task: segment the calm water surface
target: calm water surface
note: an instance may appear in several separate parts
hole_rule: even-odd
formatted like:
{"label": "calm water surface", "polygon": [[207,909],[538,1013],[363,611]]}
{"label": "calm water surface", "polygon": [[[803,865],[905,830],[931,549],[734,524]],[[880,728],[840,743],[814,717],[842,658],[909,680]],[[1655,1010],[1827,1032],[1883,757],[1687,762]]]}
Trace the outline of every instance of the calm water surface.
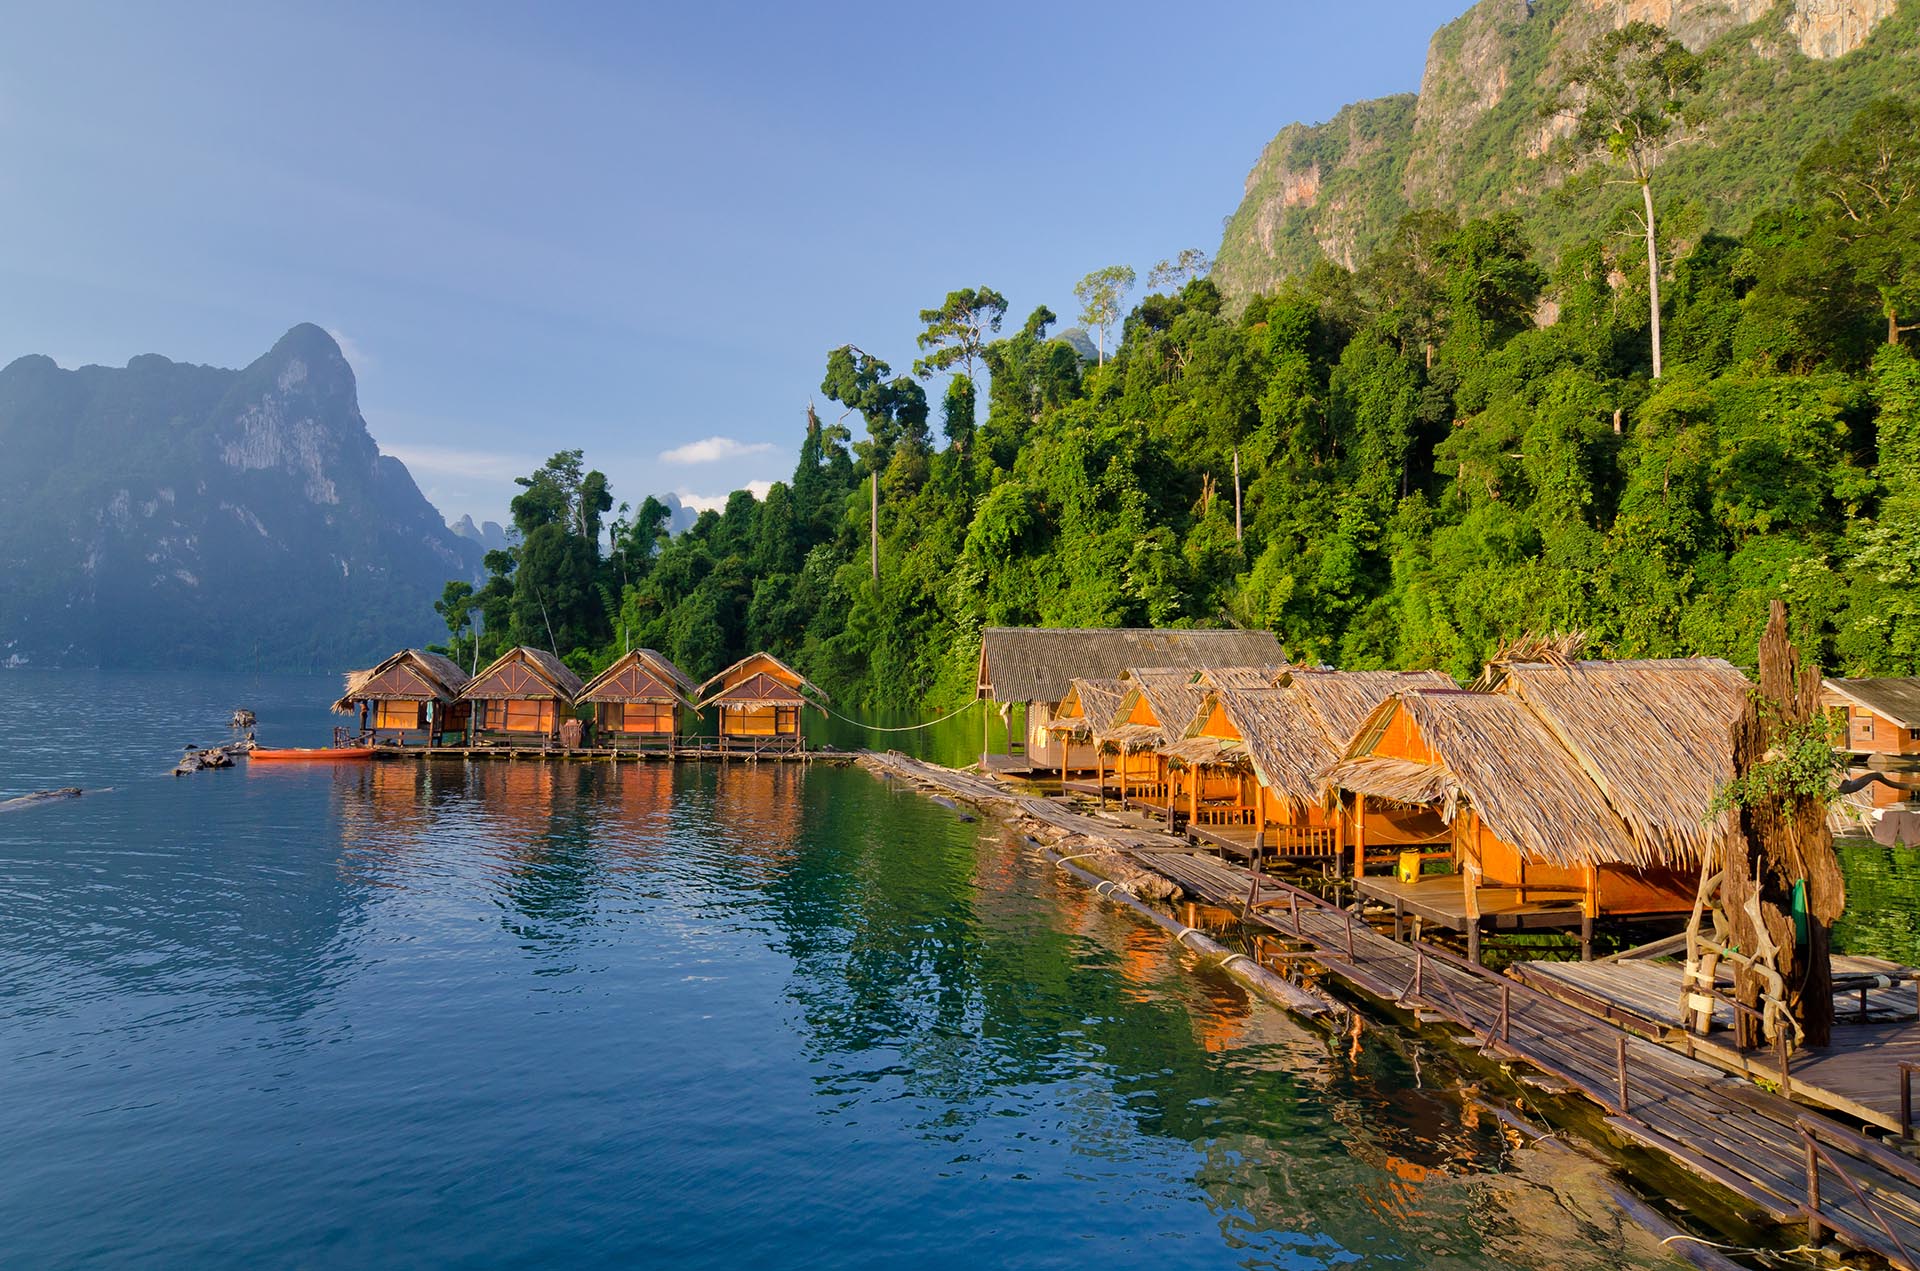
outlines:
{"label": "calm water surface", "polygon": [[253,705],[272,742],[324,739],[328,679],[7,673],[0,795],[72,783],[110,792],[0,816],[0,1257],[6,1266],[604,1266],[1601,1267],[1658,1265],[1661,1258],[1558,1159],[1514,1150],[1428,1059],[1381,1029],[1332,1038],[1302,1030],[1149,930],[1038,867],[1003,836],[848,768],[396,763],[162,775],[182,743],[218,741],[231,706]]}

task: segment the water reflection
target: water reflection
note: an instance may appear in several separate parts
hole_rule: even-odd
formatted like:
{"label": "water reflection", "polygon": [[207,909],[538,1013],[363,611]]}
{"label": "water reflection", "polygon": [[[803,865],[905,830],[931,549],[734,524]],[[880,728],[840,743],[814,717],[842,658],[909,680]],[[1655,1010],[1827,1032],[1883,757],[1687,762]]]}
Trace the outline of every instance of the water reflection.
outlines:
{"label": "water reflection", "polygon": [[[1376,1261],[1502,1266],[1650,1264],[1604,1231],[1604,1207],[1571,1204],[1444,1080],[1430,1081],[1422,1052],[1385,1028],[1331,1037],[1301,1028],[1172,941],[1039,863],[1014,839],[853,771],[817,765],[570,764],[435,760],[218,773],[0,823],[0,1072],[0,1149],[15,1166],[0,1190],[0,1246],[25,1266],[100,1261],[679,1265],[1313,1265]],[[216,684],[200,695],[225,707],[234,693]]]}

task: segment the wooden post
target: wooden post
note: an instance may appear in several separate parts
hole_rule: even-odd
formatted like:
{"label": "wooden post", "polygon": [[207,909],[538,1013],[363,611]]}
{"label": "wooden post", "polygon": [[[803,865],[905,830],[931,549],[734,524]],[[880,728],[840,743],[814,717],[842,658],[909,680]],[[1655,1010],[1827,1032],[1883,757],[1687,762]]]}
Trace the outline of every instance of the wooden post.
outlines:
{"label": "wooden post", "polygon": [[1810,1244],[1818,1244],[1822,1237],[1822,1223],[1820,1217],[1820,1198],[1817,1147],[1813,1137],[1803,1128],[1807,1200],[1806,1205]]}
{"label": "wooden post", "polygon": [[1365,835],[1364,816],[1365,794],[1355,794],[1353,806],[1353,876],[1356,881],[1363,877],[1364,871]]}
{"label": "wooden post", "polygon": [[983,713],[981,767],[983,775],[987,772],[987,761],[990,750],[990,724],[992,713],[991,699],[983,698]]}
{"label": "wooden post", "polygon": [[1468,921],[1467,941],[1468,945],[1468,959],[1476,965],[1481,965],[1481,943],[1479,919],[1475,916],[1469,916]]}
{"label": "wooden post", "polygon": [[1175,827],[1175,789],[1176,783],[1175,772],[1168,763],[1165,790],[1166,806],[1165,813],[1166,827],[1169,834],[1173,834]]}
{"label": "wooden post", "polygon": [[1104,750],[1096,740],[1095,744],[1095,767],[1097,799],[1099,808],[1104,810],[1106,806],[1106,799],[1104,785]]}
{"label": "wooden post", "polygon": [[1581,929],[1581,962],[1591,962],[1593,957],[1593,936],[1594,922],[1599,908],[1598,867],[1590,862],[1586,867],[1586,892],[1582,904]]}

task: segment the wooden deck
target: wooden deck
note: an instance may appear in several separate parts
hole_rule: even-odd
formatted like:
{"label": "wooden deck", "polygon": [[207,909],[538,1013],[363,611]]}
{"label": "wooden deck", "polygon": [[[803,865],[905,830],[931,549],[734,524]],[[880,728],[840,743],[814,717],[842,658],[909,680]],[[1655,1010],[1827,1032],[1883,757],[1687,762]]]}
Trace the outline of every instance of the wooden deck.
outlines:
{"label": "wooden deck", "polygon": [[1210,903],[1244,911],[1251,921],[1315,953],[1326,972],[1379,1002],[1467,1030],[1466,1042],[1498,1057],[1525,1063],[1563,1081],[1607,1112],[1606,1124],[1630,1143],[1660,1151],[1784,1223],[1803,1222],[1816,1195],[1809,1184],[1808,1160],[1815,1159],[1819,1220],[1854,1245],[1877,1253],[1899,1266],[1920,1268],[1920,1165],[1857,1132],[1707,1063],[1628,1032],[1548,994],[1419,942],[1397,943],[1314,895],[1216,860],[1159,854],[1147,863]]}
{"label": "wooden deck", "polygon": [[[1396,915],[1418,917],[1424,924],[1452,931],[1465,931],[1469,924],[1462,878],[1458,875],[1426,875],[1410,883],[1390,875],[1368,875],[1354,881],[1360,894],[1395,911]],[[1523,894],[1515,888],[1480,887],[1477,892],[1481,928],[1504,931],[1579,928],[1582,916],[1578,897],[1571,894]]]}
{"label": "wooden deck", "polygon": [[1108,817],[1075,813],[1053,800],[1018,796],[989,779],[895,756],[876,757],[887,770],[952,794],[1098,837],[1209,905],[1239,913],[1283,948],[1267,961],[1296,965],[1304,958],[1363,997],[1420,1024],[1443,1023],[1464,1031],[1459,1043],[1511,1063],[1528,1066],[1600,1107],[1608,1127],[1625,1143],[1663,1154],[1750,1206],[1752,1214],[1822,1229],[1911,1271],[1920,1271],[1920,1164],[1750,1081],[1619,1026],[1523,981],[1503,976],[1422,941],[1402,942],[1373,929],[1355,910],[1339,908],[1308,892],[1194,850],[1178,839]]}
{"label": "wooden deck", "polygon": [[[1836,1023],[1831,1045],[1792,1055],[1784,1083],[1772,1050],[1739,1051],[1731,1043],[1732,1010],[1723,1004],[1714,1011],[1715,1032],[1703,1038],[1680,1031],[1681,966],[1667,960],[1629,959],[1599,963],[1527,962],[1513,966],[1513,974],[1559,1000],[1734,1073],[1779,1087],[1797,1100],[1837,1111],[1888,1131],[1900,1132],[1901,1063],[1920,1064],[1920,1007],[1912,981],[1847,989],[1835,994]],[[1865,977],[1909,971],[1881,959],[1835,956],[1835,977]],[[1723,973],[1717,981],[1730,991],[1733,978]]]}

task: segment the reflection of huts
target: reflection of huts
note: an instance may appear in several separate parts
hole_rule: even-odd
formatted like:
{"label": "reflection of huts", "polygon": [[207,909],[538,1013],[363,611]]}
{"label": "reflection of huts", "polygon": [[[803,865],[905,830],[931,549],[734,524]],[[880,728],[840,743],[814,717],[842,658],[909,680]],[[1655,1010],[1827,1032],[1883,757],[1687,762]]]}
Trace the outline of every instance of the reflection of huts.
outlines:
{"label": "reflection of huts", "polygon": [[1455,686],[1443,672],[1350,672],[1304,668],[1267,677],[1266,683],[1240,673],[1209,673],[1201,678],[1212,685],[1180,738],[1162,751],[1174,768],[1190,774],[1181,781],[1190,804],[1186,811],[1196,836],[1231,851],[1317,859],[1337,859],[1341,846],[1336,820],[1320,799],[1319,776],[1335,761],[1365,715],[1393,692]]}
{"label": "reflection of huts", "polygon": [[578,676],[555,655],[546,651],[523,646],[508,650],[466,684],[460,697],[473,705],[472,732],[477,740],[489,744],[548,746],[561,737],[563,721],[570,717],[574,703],[583,686]]}
{"label": "reflection of huts", "polygon": [[462,740],[467,726],[468,704],[458,699],[469,679],[459,666],[441,654],[405,648],[371,668],[346,674],[344,695],[333,704],[335,714],[358,715],[358,731],[378,744],[442,744],[451,736],[454,741]]}
{"label": "reflection of huts", "polygon": [[[1329,806],[1339,809],[1363,869],[1373,848],[1406,854],[1398,877],[1358,879],[1362,892],[1431,923],[1466,932],[1476,956],[1482,924],[1511,929],[1579,926],[1588,950],[1595,919],[1678,914],[1691,906],[1701,854],[1718,843],[1727,822],[1706,818],[1715,791],[1731,776],[1731,723],[1744,703],[1746,680],[1725,661],[1697,659],[1614,663],[1509,664],[1490,677],[1493,693],[1427,690],[1400,693],[1374,709],[1322,782]],[[1419,876],[1411,863],[1427,853],[1450,859],[1459,877]]]}
{"label": "reflection of huts", "polygon": [[[1129,667],[1150,667],[1196,671],[1208,667],[1284,666],[1287,655],[1271,632],[1234,629],[1168,630],[1129,628],[1096,629],[990,627],[983,630],[975,695],[1009,709],[1020,703],[1025,717],[1020,733],[1009,740],[1009,749],[1031,768],[1058,771],[1066,757],[1064,736],[1048,729],[1075,678],[1114,679]],[[983,726],[983,762],[987,757],[987,729],[994,713],[988,711]]]}
{"label": "reflection of huts", "polygon": [[718,734],[721,750],[761,753],[804,750],[800,713],[806,705],[822,710],[828,694],[771,654],[761,652],[750,655],[707,680],[697,691],[703,695],[698,707],[718,706]]}
{"label": "reflection of huts", "polygon": [[596,744],[617,748],[674,750],[685,712],[690,715],[695,711],[692,700],[696,689],[691,679],[666,657],[650,649],[637,649],[624,653],[582,688],[575,701],[593,706]]}

